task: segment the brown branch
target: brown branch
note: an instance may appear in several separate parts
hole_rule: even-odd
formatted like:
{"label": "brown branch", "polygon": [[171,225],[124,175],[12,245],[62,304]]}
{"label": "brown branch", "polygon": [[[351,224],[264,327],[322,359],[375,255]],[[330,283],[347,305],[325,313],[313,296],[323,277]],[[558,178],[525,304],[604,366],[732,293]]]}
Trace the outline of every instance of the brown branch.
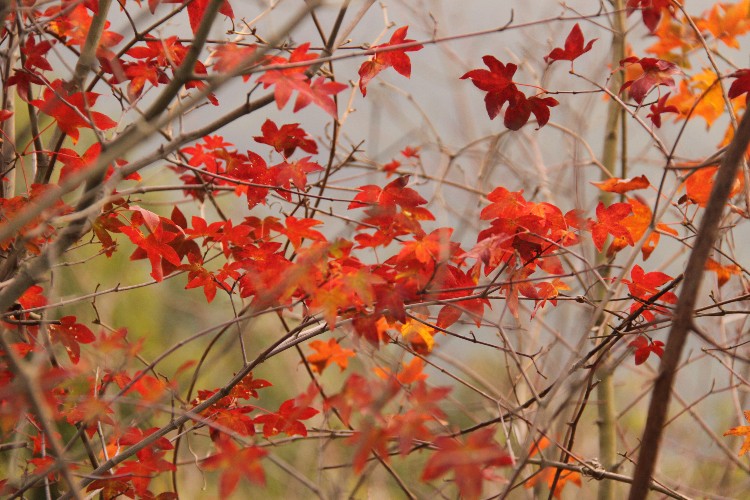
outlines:
{"label": "brown branch", "polygon": [[750,141],[750,113],[746,112],[728,149],[722,160],[695,242],[686,267],[687,271],[674,314],[674,319],[652,394],[646,425],[641,440],[641,450],[635,471],[633,485],[630,491],[629,500],[636,500],[645,498],[648,491],[651,478],[657,459],[670,399],[677,366],[685,343],[693,322],[692,318],[698,293],[704,272],[705,263],[718,235],[720,221],[739,168]]}

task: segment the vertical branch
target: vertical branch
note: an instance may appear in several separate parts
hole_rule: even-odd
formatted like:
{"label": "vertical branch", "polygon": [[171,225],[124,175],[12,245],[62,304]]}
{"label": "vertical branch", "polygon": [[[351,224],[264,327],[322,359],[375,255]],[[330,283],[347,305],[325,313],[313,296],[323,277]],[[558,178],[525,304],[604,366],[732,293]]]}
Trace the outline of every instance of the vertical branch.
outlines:
{"label": "vertical branch", "polygon": [[[616,448],[616,415],[614,402],[615,396],[613,374],[604,357],[598,369],[600,380],[597,388],[599,444],[599,459],[605,470],[612,471],[617,461]],[[617,158],[618,142],[621,149],[622,168],[625,169],[626,145],[624,141],[625,129],[624,111],[615,100],[609,99],[602,162],[608,172],[614,176]],[[625,40],[626,32],[624,4],[623,0],[611,0],[614,9],[613,16],[613,35],[611,49],[611,66],[614,71],[625,56]],[[598,487],[598,500],[613,500],[615,483],[610,481],[600,481]],[[617,93],[622,85],[623,75],[622,71],[615,71],[611,76],[609,88],[613,93]],[[622,122],[622,141],[618,140],[618,129]],[[607,202],[608,193],[602,192],[599,199]],[[599,254],[597,263],[603,263],[605,254]],[[597,319],[597,326],[604,321],[605,313]],[[608,267],[601,271],[603,276],[608,273]]]}
{"label": "vertical branch", "polygon": [[702,281],[706,261],[718,235],[721,218],[739,169],[750,141],[750,113],[745,112],[737,131],[722,160],[686,267],[687,271],[674,314],[674,318],[655,383],[649,407],[646,425],[641,440],[641,448],[629,497],[630,500],[638,500],[646,497],[658,455],[676,371],[687,336],[693,325],[693,315],[698,292]]}
{"label": "vertical branch", "polygon": [[[0,197],[5,198],[13,197],[15,190],[15,172],[12,172],[15,167],[17,155],[15,143],[16,139],[15,122],[15,115],[3,120],[0,132],[0,143],[1,147],[0,158],[0,176],[5,178],[0,184]],[[7,36],[8,50],[4,58],[2,70],[3,80],[7,79],[19,54],[19,38],[17,33],[9,32]],[[2,105],[2,111],[14,113],[16,94],[15,87],[3,86]]]}

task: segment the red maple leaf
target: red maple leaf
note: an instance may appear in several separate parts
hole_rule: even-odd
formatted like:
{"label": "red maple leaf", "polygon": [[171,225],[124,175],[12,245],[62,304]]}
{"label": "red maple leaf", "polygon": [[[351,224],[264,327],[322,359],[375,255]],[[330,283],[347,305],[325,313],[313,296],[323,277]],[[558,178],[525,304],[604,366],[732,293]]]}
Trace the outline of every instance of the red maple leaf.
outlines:
{"label": "red maple leaf", "polygon": [[46,53],[52,48],[54,41],[43,40],[36,44],[34,35],[32,34],[27,39],[23,49],[23,53],[26,59],[24,64],[24,68],[30,71],[34,71],[34,68],[38,68],[42,70],[51,71],[53,69],[49,62]]}
{"label": "red maple leaf", "polygon": [[[119,467],[116,470],[117,475],[123,475],[130,476],[130,479],[137,493],[142,496],[147,496],[148,487],[152,479],[162,472],[176,470],[176,467],[170,462],[164,459],[166,453],[164,450],[174,449],[170,442],[162,438],[152,445],[141,450],[136,453],[135,460],[125,462]],[[154,429],[142,433],[137,429],[131,429],[131,435],[125,436],[120,440],[120,444],[135,444],[147,436],[153,433]]]}
{"label": "red maple leaf", "polygon": [[631,15],[635,10],[641,10],[642,20],[652,34],[658,26],[664,11],[671,12],[673,8],[671,0],[628,0],[626,6],[627,16]]}
{"label": "red maple leaf", "polygon": [[[331,96],[343,91],[348,86],[339,82],[327,82],[325,77],[319,77],[313,82],[305,73],[309,66],[303,65],[294,67],[281,69],[270,69],[258,78],[258,82],[263,83],[264,89],[274,85],[274,95],[278,109],[282,109],[288,102],[293,92],[297,91],[297,97],[293,111],[296,112],[313,102],[330,115],[335,118],[336,114],[336,106]],[[298,63],[316,59],[318,55],[306,53],[311,43],[306,43],[294,49],[288,60],[282,57],[273,57],[268,60],[268,64],[281,65],[288,63]]]}
{"label": "red maple leaf", "polygon": [[540,127],[545,125],[549,119],[549,108],[557,105],[559,103],[552,97],[542,98],[537,97],[527,98],[523,92],[519,91],[512,79],[517,69],[517,65],[510,63],[504,64],[492,56],[487,55],[482,58],[489,70],[475,69],[464,74],[461,79],[470,79],[477,88],[486,92],[485,101],[486,108],[490,119],[494,119],[501,111],[504,105],[508,104],[504,119],[505,126],[512,130],[518,130],[527,122],[531,114],[534,114]]}
{"label": "red maple leaf", "polygon": [[[226,43],[216,47],[212,53],[210,58],[214,59],[213,68],[214,71],[225,74],[236,70],[249,61],[257,49],[255,45],[244,46],[233,43]],[[250,77],[249,73],[242,76],[243,81],[248,81]]]}
{"label": "red maple leaf", "polygon": [[124,67],[124,75],[130,82],[128,85],[128,96],[131,100],[140,96],[146,83],[149,82],[152,86],[157,87],[161,76],[161,71],[153,61],[144,61],[140,60],[133,63],[126,64]]}
{"label": "red maple leaf", "polygon": [[621,221],[632,213],[632,206],[628,203],[614,203],[609,207],[605,207],[603,202],[599,202],[596,211],[598,221],[592,223],[590,228],[593,240],[598,250],[602,250],[608,234],[612,234],[615,237],[623,237],[630,246],[634,244],[631,234]]}
{"label": "red maple leaf", "polygon": [[665,60],[647,57],[642,58],[630,57],[621,61],[621,67],[637,64],[641,66],[643,73],[636,78],[625,82],[620,89],[620,92],[628,88],[630,97],[640,105],[650,91],[659,86],[667,86],[673,89],[675,88],[675,82],[673,76],[681,73],[681,70],[675,64]]}
{"label": "red maple leaf", "polygon": [[150,233],[146,237],[137,227],[127,226],[121,226],[120,231],[128,236],[133,243],[139,247],[133,255],[131,255],[131,260],[136,260],[144,257],[148,258],[152,266],[151,276],[157,281],[162,281],[164,274],[162,260],[163,259],[175,266],[180,266],[181,259],[177,252],[169,244],[177,237],[177,233],[164,230],[163,224],[159,224],[154,227]]}
{"label": "red maple leaf", "polygon": [[104,114],[90,110],[100,95],[93,92],[80,92],[69,94],[64,85],[62,80],[57,79],[44,89],[42,98],[30,101],[30,103],[38,108],[44,113],[54,118],[59,128],[65,133],[70,136],[74,143],[77,143],[79,136],[79,128],[91,128],[95,127],[100,130],[108,130],[115,127],[117,123]]}
{"label": "red maple leaf", "polygon": [[514,459],[493,440],[494,429],[490,428],[485,428],[471,433],[464,443],[459,437],[449,437],[443,436],[436,439],[434,444],[438,449],[429,459],[421,475],[422,480],[427,481],[440,477],[453,470],[456,484],[462,497],[468,499],[478,499],[482,493],[483,470],[489,467],[511,465]]}
{"label": "red maple leaf", "polygon": [[252,372],[250,372],[242,381],[233,387],[230,395],[234,397],[245,399],[249,399],[252,397],[258,399],[259,397],[257,390],[272,386],[272,385],[269,381],[262,379],[254,379]]}
{"label": "red maple leaf", "polygon": [[75,316],[67,316],[60,318],[60,324],[49,324],[49,330],[50,340],[54,343],[59,343],[63,345],[67,352],[71,362],[77,364],[80,359],[80,344],[88,344],[94,342],[96,338],[89,328],[83,324],[77,323]]}
{"label": "red maple leaf", "polygon": [[584,38],[580,27],[577,22],[569,34],[565,41],[564,48],[554,48],[545,58],[545,62],[550,63],[560,60],[567,60],[572,62],[581,55],[591,50],[593,43],[598,39],[591,39],[584,47]]}
{"label": "red maple leaf", "polygon": [[635,348],[635,364],[639,365],[645,362],[649,357],[652,352],[661,358],[663,354],[663,349],[664,343],[660,341],[650,341],[646,336],[638,336],[635,340],[631,341],[628,345]]}
{"label": "red maple leaf", "polygon": [[[409,57],[406,53],[420,50],[424,47],[420,44],[408,47],[386,51],[378,52],[369,60],[364,62],[359,69],[359,77],[360,75],[359,87],[363,96],[366,96],[366,88],[369,82],[379,73],[389,67],[393,67],[396,72],[410,79],[411,69],[411,62]],[[381,45],[374,46],[373,49],[381,49],[400,45],[415,42],[415,40],[405,38],[408,30],[408,26],[403,26],[394,32],[389,42]]]}
{"label": "red maple leaf", "polygon": [[262,448],[255,446],[240,448],[229,437],[217,441],[217,446],[221,451],[203,460],[200,465],[207,470],[221,470],[219,493],[221,498],[228,498],[236,488],[240,479],[245,478],[251,482],[262,486],[265,485],[265,476],[260,461],[268,452]]}
{"label": "red maple leaf", "polygon": [[[187,9],[190,25],[193,33],[195,34],[200,24],[203,19],[210,0],[149,0],[149,5],[152,15],[155,11],[156,7],[161,3],[176,3],[183,4],[187,3]],[[224,0],[223,4],[219,9],[219,13],[224,15],[230,18],[234,18],[234,14],[231,6],[228,0]]]}
{"label": "red maple leaf", "polygon": [[296,112],[304,108],[312,102],[331,116],[336,119],[336,105],[331,96],[337,94],[349,87],[345,84],[340,82],[330,81],[321,76],[309,82],[307,86],[302,85],[298,89],[298,96],[292,112]]}
{"label": "red maple leaf", "polygon": [[254,136],[255,142],[266,144],[272,147],[286,158],[290,157],[298,147],[304,151],[314,155],[318,153],[317,145],[297,123],[285,124],[279,128],[272,120],[267,119],[261,127],[262,136]]}
{"label": "red maple leaf", "polygon": [[359,188],[360,192],[355,197],[348,207],[350,209],[364,207],[374,204],[386,207],[390,207],[398,205],[404,208],[415,208],[428,202],[416,191],[408,187],[409,176],[403,176],[391,182],[383,188],[376,185],[367,185]]}
{"label": "red maple leaf", "polygon": [[[731,99],[738,97],[744,94],[750,95],[750,69],[741,69],[728,76],[732,77],[737,79],[732,83],[728,92],[728,97]],[[746,101],[749,99],[746,95]]]}
{"label": "red maple leaf", "polygon": [[293,216],[288,216],[285,221],[285,228],[283,232],[289,239],[295,249],[299,248],[302,242],[302,240],[306,238],[318,241],[326,241],[325,236],[321,233],[309,228],[322,224],[322,222],[317,220],[308,218],[298,219]]}
{"label": "red maple leaf", "polygon": [[324,170],[322,166],[315,162],[311,162],[309,156],[292,162],[283,162],[270,168],[268,172],[269,177],[273,179],[275,185],[284,188],[277,191],[280,196],[284,197],[287,201],[291,201],[292,195],[289,191],[292,183],[296,189],[304,191],[307,185],[307,174]]}
{"label": "red maple leaf", "polygon": [[309,419],[320,412],[316,409],[303,405],[297,407],[298,399],[289,399],[281,404],[277,412],[258,416],[254,420],[256,423],[263,424],[263,433],[265,437],[269,437],[274,436],[280,433],[284,433],[290,436],[296,435],[307,436],[307,429],[301,421]]}
{"label": "red maple leaf", "polygon": [[18,298],[18,303],[25,309],[43,306],[47,304],[47,301],[43,294],[43,288],[38,285],[33,285],[26,290],[22,296]]}
{"label": "red maple leaf", "polygon": [[[645,273],[641,266],[635,265],[631,271],[631,280],[622,280],[628,287],[630,294],[638,300],[630,306],[631,312],[635,312],[639,308],[654,295],[660,292],[658,288],[674,278],[662,272],[653,272]],[[655,318],[652,310],[666,315],[669,311],[663,307],[655,305],[651,305],[641,313],[646,320],[651,321]],[[659,300],[665,303],[669,303],[673,304],[677,302],[677,296],[671,292],[666,292],[660,296]]]}
{"label": "red maple leaf", "polygon": [[668,92],[658,100],[656,104],[650,105],[650,112],[647,116],[657,128],[661,128],[661,115],[665,113],[675,113],[679,114],[679,110],[676,106],[672,105],[667,106],[666,104],[671,92]]}

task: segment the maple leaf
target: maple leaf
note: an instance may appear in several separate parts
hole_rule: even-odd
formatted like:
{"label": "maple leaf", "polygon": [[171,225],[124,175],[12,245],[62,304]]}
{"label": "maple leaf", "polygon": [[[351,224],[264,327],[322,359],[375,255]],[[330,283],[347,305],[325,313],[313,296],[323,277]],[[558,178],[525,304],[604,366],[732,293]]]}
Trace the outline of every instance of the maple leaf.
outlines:
{"label": "maple leaf", "polygon": [[[102,145],[98,142],[94,142],[81,156],[74,150],[67,148],[60,148],[57,157],[58,161],[64,165],[60,172],[60,180],[64,180],[67,177],[94,164],[94,163],[101,153]],[[124,180],[141,180],[140,175],[136,172],[126,176]],[[110,164],[105,175],[105,179],[109,179],[115,170],[115,166]],[[123,160],[119,159],[115,162],[118,166],[127,163]]]}
{"label": "maple leaf", "polygon": [[569,34],[565,41],[564,48],[554,48],[544,59],[548,64],[560,60],[567,60],[572,62],[583,54],[591,50],[594,43],[597,39],[591,39],[584,47],[584,38],[580,26],[577,22]]}
{"label": "maple leaf", "polygon": [[161,71],[153,61],[138,61],[124,65],[124,75],[130,82],[128,85],[128,97],[132,100],[140,96],[146,83],[150,83],[154,88],[159,85],[161,77]]}
{"label": "maple leaf", "polygon": [[[414,346],[422,346],[422,344],[428,353],[432,350],[434,343],[434,336],[437,332],[436,330],[428,325],[424,322],[409,318],[407,322],[400,327],[401,335]],[[421,348],[418,352],[422,352]]]}
{"label": "maple leaf", "polygon": [[674,8],[670,0],[628,0],[626,7],[626,11],[628,16],[632,14],[635,10],[640,10],[644,24],[646,25],[650,32],[654,32],[658,25],[664,12],[670,13]]}
{"label": "maple leaf", "polygon": [[660,341],[650,341],[646,336],[639,336],[628,344],[631,347],[635,348],[635,364],[639,365],[645,362],[649,357],[651,353],[655,354],[661,359],[663,352],[664,343]]}
{"label": "maple leaf", "polygon": [[60,324],[50,324],[49,327],[50,340],[54,343],[59,343],[63,345],[67,352],[71,362],[78,365],[80,358],[80,344],[86,344],[94,342],[96,338],[89,328],[82,324],[76,322],[76,316],[66,316],[59,319]]}
{"label": "maple leaf", "polygon": [[[290,180],[296,189],[305,191],[307,184],[307,174],[324,170],[322,166],[315,162],[309,161],[311,157],[308,156],[292,162],[283,162],[270,168],[268,172],[268,176],[272,177],[275,181],[274,185],[290,190]],[[279,190],[279,195],[290,201],[292,194],[287,191]]]}
{"label": "maple leaf", "polygon": [[[737,456],[741,456],[750,451],[750,426],[738,426],[730,429],[723,434],[725,436],[733,435],[738,436],[744,436],[744,441],[742,446]],[[750,410],[746,410],[742,413],[744,413],[745,419],[750,423]]]}
{"label": "maple leaf", "polygon": [[459,437],[441,436],[435,440],[434,444],[438,449],[428,460],[421,477],[424,482],[440,477],[453,470],[456,484],[462,497],[470,500],[479,498],[482,490],[483,470],[489,467],[505,466],[513,464],[513,459],[498,445],[493,440],[494,430],[490,428],[484,428],[470,434],[464,443]]}
{"label": "maple leaf", "polygon": [[576,471],[563,470],[554,482],[557,475],[557,469],[548,467],[540,471],[523,484],[525,489],[530,489],[543,482],[550,488],[555,484],[553,495],[556,499],[561,499],[564,488],[569,483],[575,484],[576,486],[581,487],[582,481],[580,473]]}
{"label": "maple leaf", "polygon": [[386,207],[399,206],[413,209],[420,205],[428,204],[427,202],[418,192],[411,188],[407,187],[409,176],[403,176],[391,182],[383,188],[375,185],[368,185],[359,187],[360,193],[358,193],[348,207],[350,209],[355,208],[366,207],[371,204],[375,204]]}
{"label": "maple leaf", "polygon": [[[153,15],[157,6],[161,3],[176,3],[183,4],[187,3],[187,11],[192,32],[195,34],[201,22],[205,16],[205,12],[211,0],[149,0],[149,7]],[[224,0],[218,12],[230,18],[234,18],[234,14],[231,6],[228,0]]]}
{"label": "maple leaf", "polygon": [[649,188],[650,184],[645,175],[641,175],[641,176],[629,179],[611,178],[601,182],[590,182],[603,191],[621,194],[634,190]]}
{"label": "maple leaf", "polygon": [[[313,102],[334,118],[336,117],[336,108],[335,103],[331,97],[347,88],[345,84],[338,82],[327,82],[325,77],[319,77],[313,81],[304,74],[309,66],[303,65],[296,67],[281,69],[270,69],[258,78],[258,82],[263,84],[264,89],[274,85],[274,95],[278,109],[282,109],[288,102],[293,92],[297,91],[297,97],[293,111],[296,112]],[[317,59],[317,54],[307,54],[310,43],[306,43],[294,49],[287,62],[283,57],[274,57],[269,59],[269,64],[297,63]]]}
{"label": "maple leaf", "polygon": [[628,89],[630,97],[640,106],[653,88],[660,86],[667,86],[674,90],[675,86],[674,75],[681,74],[681,70],[673,63],[660,59],[646,57],[642,58],[630,57],[620,61],[622,67],[638,64],[642,68],[643,72],[640,76],[633,80],[628,80],[621,87],[619,92]]}
{"label": "maple leaf", "polygon": [[[379,52],[374,55],[372,59],[364,62],[359,69],[359,87],[363,96],[366,96],[366,88],[369,82],[380,72],[392,66],[396,72],[410,79],[411,69],[411,61],[406,52],[420,51],[423,47],[420,43],[419,45]],[[372,49],[381,49],[400,45],[415,42],[415,40],[406,38],[408,26],[404,26],[397,29],[393,34],[388,43],[374,46]]]}
{"label": "maple leaf", "polygon": [[34,68],[38,68],[42,70],[51,71],[53,70],[46,55],[47,52],[52,48],[54,41],[49,41],[45,40],[37,43],[33,34],[26,39],[23,50],[25,58],[24,68],[30,71],[34,71]]}
{"label": "maple leaf", "polygon": [[95,104],[100,94],[92,92],[80,92],[69,94],[64,85],[62,80],[57,79],[44,89],[42,98],[30,101],[30,103],[38,108],[44,113],[50,116],[57,122],[57,126],[72,139],[74,144],[79,140],[79,128],[91,128],[95,127],[100,130],[108,130],[115,127],[117,123],[104,114],[88,109]]}
{"label": "maple leaf", "polygon": [[[448,328],[457,321],[466,311],[471,316],[475,323],[479,326],[484,314],[484,306],[490,306],[489,299],[476,298],[446,304],[439,312],[436,325],[442,329]],[[473,294],[477,283],[473,277],[454,266],[447,266],[447,274],[441,284],[442,291],[438,294],[438,299],[452,299]]]}
{"label": "maple leaf", "polygon": [[[633,213],[622,220],[621,225],[627,228],[631,236],[633,242],[639,241],[650,227],[652,216],[652,212],[648,205],[635,198],[627,198],[627,202],[632,206]],[[643,260],[647,260],[659,242],[660,236],[659,232],[653,231],[649,237],[643,244],[641,248]],[[628,241],[624,238],[616,236],[610,245],[607,251],[607,256],[611,257],[624,248],[629,245]],[[658,229],[676,236],[676,232],[664,224],[660,223],[656,225]]]}
{"label": "maple leaf", "polygon": [[[646,52],[653,54],[660,58],[672,61],[683,67],[689,67],[688,55],[691,50],[700,44],[700,42],[695,32],[687,21],[683,19],[678,20],[670,16],[664,16],[659,23],[657,29],[651,33],[658,38],[658,41],[646,49]],[[671,51],[675,49],[680,49],[679,54],[673,54]],[[700,23],[699,19],[696,24]]]}
{"label": "maple leaf", "polygon": [[157,281],[161,281],[164,275],[163,264],[163,260],[168,262],[175,266],[180,266],[182,259],[175,250],[168,244],[177,238],[177,233],[164,230],[164,225],[160,223],[153,225],[147,225],[151,231],[146,237],[137,227],[129,226],[121,226],[120,231],[128,236],[133,243],[139,247],[134,254],[131,255],[131,260],[135,260],[145,257],[149,258],[152,268],[151,276]]}
{"label": "maple leaf", "polygon": [[[624,279],[622,280],[628,287],[630,294],[638,300],[631,305],[631,313],[638,309],[654,295],[659,292],[658,288],[674,278],[662,272],[653,272],[645,273],[641,266],[635,265],[631,271],[631,280]],[[652,304],[640,314],[649,321],[653,321],[654,317],[653,310],[662,314],[668,314],[668,310],[663,307]],[[677,296],[670,292],[666,292],[660,296],[659,300],[664,303],[669,303],[673,304],[677,302]]]}
{"label": "maple leaf", "polygon": [[[737,78],[732,83],[728,92],[728,97],[731,99],[741,96],[742,94],[746,94],[750,95],[750,69],[741,69],[731,74],[730,77]],[[749,99],[746,95],[746,101]]]}
{"label": "maple leaf", "polygon": [[[427,379],[428,375],[423,372],[425,361],[418,357],[415,357],[408,363],[401,362],[401,369],[395,376],[396,380],[403,385],[409,385],[416,382],[422,381]],[[394,376],[389,367],[376,367],[373,371],[377,376],[383,380],[388,380]]]}
{"label": "maple leaf", "polygon": [[533,286],[529,283],[522,284],[521,289],[524,296],[535,299],[535,307],[531,317],[533,318],[538,310],[543,307],[548,300],[553,306],[557,306],[557,301],[560,291],[567,291],[572,289],[568,285],[558,278],[554,278],[551,282],[542,282],[533,284]]}
{"label": "maple leaf", "polygon": [[281,404],[277,412],[260,415],[253,420],[257,423],[263,424],[263,433],[265,437],[269,437],[274,436],[280,433],[284,433],[290,436],[296,435],[307,436],[307,429],[301,421],[309,419],[320,412],[316,409],[305,405],[297,406],[298,399],[289,399]]}
{"label": "maple leaf", "polygon": [[717,40],[721,41],[731,48],[739,49],[740,47],[737,37],[741,36],[750,31],[750,0],[742,0],[734,4],[724,3],[718,3],[714,4],[710,11],[702,16],[696,21],[696,25],[700,31],[709,33]]}
{"label": "maple leaf", "polygon": [[304,151],[314,155],[318,153],[317,145],[297,123],[285,124],[279,128],[272,120],[267,119],[261,127],[262,136],[256,136],[253,138],[256,142],[266,144],[272,147],[286,158],[290,157],[298,147]]}
{"label": "maple leaf", "polygon": [[504,117],[504,125],[511,130],[517,130],[527,123],[532,113],[536,117],[539,127],[546,125],[550,117],[550,108],[558,105],[559,103],[556,99],[549,97],[542,98],[535,96],[528,98],[522,92],[518,91],[514,93]]}
{"label": "maple leaf", "polygon": [[[691,174],[685,182],[686,193],[684,199],[680,198],[680,202],[689,201],[697,204],[704,208],[708,202],[714,182],[714,178],[719,167],[707,167],[696,171],[691,172]],[[729,198],[734,197],[744,189],[744,175],[740,172],[737,176],[730,192]]]}
{"label": "maple leaf", "polygon": [[724,266],[709,257],[704,268],[716,273],[717,277],[718,286],[721,287],[730,279],[731,275],[740,275],[742,271],[740,267],[735,264],[731,264]]}
{"label": "maple leaf", "polygon": [[671,93],[672,92],[668,92],[658,100],[656,104],[650,105],[650,112],[647,116],[657,128],[661,128],[661,115],[665,113],[680,113],[677,107],[673,105],[667,105],[667,101]]}
{"label": "maple leaf", "polygon": [[252,397],[258,399],[259,397],[257,390],[272,386],[270,382],[264,379],[255,379],[251,371],[242,381],[233,387],[230,394],[234,397],[245,399],[249,399]]}
{"label": "maple leaf", "polygon": [[260,460],[269,453],[265,450],[257,446],[239,447],[230,438],[223,438],[216,442],[219,452],[201,461],[201,467],[208,470],[221,470],[221,477],[219,487],[220,498],[228,498],[236,488],[240,479],[244,478],[255,484],[265,486],[265,475]]}
{"label": "maple leaf", "polygon": [[[249,61],[258,48],[255,44],[246,46],[233,43],[225,43],[216,47],[210,56],[214,60],[213,67],[214,71],[225,74],[235,71],[240,68]],[[250,76],[248,73],[242,76],[244,82],[249,80]]]}
{"label": "maple leaf", "polygon": [[501,111],[504,105],[508,103],[504,121],[505,126],[512,130],[518,130],[527,122],[531,112],[535,115],[540,127],[546,124],[549,118],[549,107],[554,107],[559,103],[550,97],[544,99],[536,97],[529,99],[518,89],[512,79],[517,69],[517,65],[510,63],[504,64],[492,56],[486,55],[481,59],[490,70],[476,69],[464,74],[461,79],[470,79],[475,86],[481,90],[486,91],[485,104],[490,119],[494,119]]}
{"label": "maple leaf", "polygon": [[388,443],[395,433],[395,429],[388,427],[383,427],[375,424],[371,419],[367,419],[365,425],[363,425],[363,430],[355,432],[347,441],[347,444],[354,446],[355,450],[352,462],[352,467],[355,474],[361,473],[367,463],[368,458],[373,454],[380,458],[385,462],[389,460]]}
{"label": "maple leaf", "polygon": [[349,349],[343,349],[335,339],[331,338],[327,343],[319,340],[315,340],[308,345],[317,352],[306,357],[311,366],[312,370],[318,373],[322,374],[326,367],[334,363],[337,364],[342,372],[347,368],[349,358],[355,356],[354,351]]}
{"label": "maple leaf", "polygon": [[596,213],[598,221],[591,224],[590,228],[593,240],[597,249],[602,250],[608,234],[618,237],[623,237],[630,246],[634,244],[631,234],[621,222],[626,217],[632,213],[632,206],[628,203],[615,203],[606,208],[601,200],[596,209]]}
{"label": "maple leaf", "polygon": [[43,294],[43,288],[38,285],[33,285],[26,290],[17,301],[25,309],[40,307],[46,305],[47,301]]}
{"label": "maple leaf", "polygon": [[293,216],[288,216],[285,221],[285,228],[283,232],[289,239],[295,249],[299,248],[304,238],[320,241],[327,241],[325,236],[319,232],[309,228],[322,224],[322,222],[317,220],[308,218],[298,219]]}
{"label": "maple leaf", "polygon": [[[148,496],[148,487],[152,479],[162,472],[171,471],[176,471],[175,465],[164,459],[166,452],[159,449],[155,446],[151,446],[138,451],[134,460],[125,462],[119,467],[116,470],[117,475],[129,475],[135,490],[140,496]],[[127,444],[127,440],[121,440],[121,443]]]}
{"label": "maple leaf", "polygon": [[335,119],[336,117],[336,105],[331,96],[336,95],[349,87],[345,84],[340,82],[331,81],[327,81],[327,78],[320,76],[313,80],[307,85],[301,85],[297,87],[298,95],[293,111],[296,112],[304,108],[311,103],[315,104]]}

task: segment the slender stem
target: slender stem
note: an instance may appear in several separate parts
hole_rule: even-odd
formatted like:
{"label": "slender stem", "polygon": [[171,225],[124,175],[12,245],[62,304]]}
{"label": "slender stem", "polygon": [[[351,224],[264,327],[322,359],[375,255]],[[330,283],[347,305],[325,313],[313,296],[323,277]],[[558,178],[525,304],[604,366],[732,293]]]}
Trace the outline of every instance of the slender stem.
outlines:
{"label": "slender stem", "polygon": [[[597,388],[599,445],[599,459],[604,469],[613,472],[617,459],[616,414],[613,374],[605,358],[599,364],[598,374],[600,378]],[[627,157],[624,139],[624,111],[616,101],[609,100],[602,162],[607,171],[614,175],[617,158],[618,141],[622,152],[621,156],[623,160]],[[611,50],[611,63],[614,70],[625,56],[625,43],[626,27],[623,0],[612,0],[613,11],[613,32]],[[599,481],[598,500],[613,500],[615,483],[608,481]],[[623,76],[621,71],[615,71],[610,80],[610,91],[617,93],[622,84]],[[623,123],[623,141],[618,140],[619,123]],[[596,324],[602,324],[606,314],[602,314]],[[604,254],[599,254],[598,259],[600,265],[604,259]],[[606,202],[606,193],[602,192],[600,199]],[[609,268],[605,267],[602,272],[607,273]],[[625,169],[624,160],[621,168]]]}

